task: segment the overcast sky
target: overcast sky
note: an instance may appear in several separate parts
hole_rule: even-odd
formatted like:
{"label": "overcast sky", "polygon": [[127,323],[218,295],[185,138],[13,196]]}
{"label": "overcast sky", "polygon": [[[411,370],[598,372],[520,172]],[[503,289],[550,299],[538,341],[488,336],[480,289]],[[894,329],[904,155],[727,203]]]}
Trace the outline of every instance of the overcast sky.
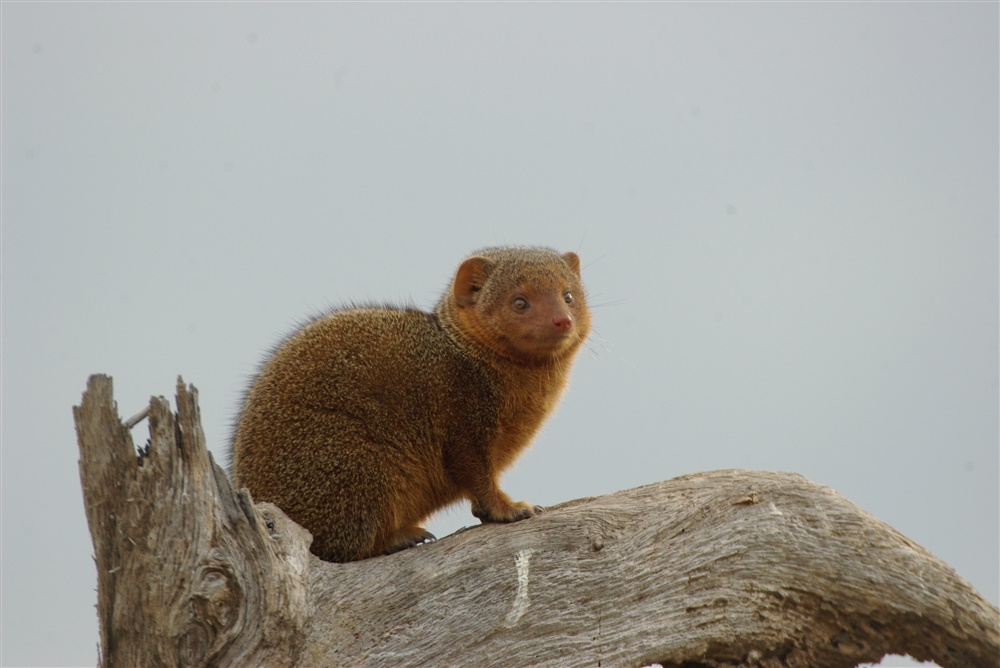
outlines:
{"label": "overcast sky", "polygon": [[[478,247],[528,243],[579,252],[594,314],[594,331],[559,410],[504,482],[511,496],[544,506],[721,467],[794,471],[833,488],[947,561],[996,605],[1000,600],[1000,463],[998,457],[998,3],[494,4],[4,3],[2,14],[2,663],[92,665],[96,659],[96,576],[83,507],[72,413],[90,373],[110,373],[122,417],[136,413],[152,395],[172,395],[177,374],[198,387],[208,444],[222,462],[238,398],[263,353],[298,320],[329,305],[364,299],[413,302],[431,308],[462,258]],[[428,527],[440,536],[475,521],[465,503],[439,515]]]}

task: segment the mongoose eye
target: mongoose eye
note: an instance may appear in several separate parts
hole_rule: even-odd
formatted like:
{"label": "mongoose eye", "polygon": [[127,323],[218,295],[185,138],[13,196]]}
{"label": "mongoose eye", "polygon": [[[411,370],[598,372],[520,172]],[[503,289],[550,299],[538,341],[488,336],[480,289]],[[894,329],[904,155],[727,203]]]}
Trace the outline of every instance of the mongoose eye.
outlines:
{"label": "mongoose eye", "polygon": [[527,309],[529,304],[525,298],[521,297],[517,297],[513,302],[514,308],[519,311],[523,311]]}
{"label": "mongoose eye", "polygon": [[564,293],[564,299],[566,304],[570,305],[574,303],[574,298],[571,292],[568,291]]}

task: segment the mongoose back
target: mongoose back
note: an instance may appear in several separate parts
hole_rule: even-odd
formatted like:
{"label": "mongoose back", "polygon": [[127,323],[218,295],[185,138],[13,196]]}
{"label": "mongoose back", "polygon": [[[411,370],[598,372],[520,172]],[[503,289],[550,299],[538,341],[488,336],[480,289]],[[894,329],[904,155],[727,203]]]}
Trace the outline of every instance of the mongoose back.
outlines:
{"label": "mongoose back", "polygon": [[351,307],[326,313],[301,327],[273,349],[246,393],[232,441],[231,468],[236,487],[247,487],[256,502],[271,501],[313,534],[312,553],[328,561],[344,562],[390,553],[434,538],[421,525],[432,512],[463,498],[470,500],[473,514],[484,522],[513,522],[533,516],[542,509],[524,502],[514,502],[499,488],[498,477],[529,443],[565,388],[572,360],[590,331],[590,317],[580,279],[579,256],[540,248],[506,247],[481,250],[462,262],[433,313],[398,307]]}

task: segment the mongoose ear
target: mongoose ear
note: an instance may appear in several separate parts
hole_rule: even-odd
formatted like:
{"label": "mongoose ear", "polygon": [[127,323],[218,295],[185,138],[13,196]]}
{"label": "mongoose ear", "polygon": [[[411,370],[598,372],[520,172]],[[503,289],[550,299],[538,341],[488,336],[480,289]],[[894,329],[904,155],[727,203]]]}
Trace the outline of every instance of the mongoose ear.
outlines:
{"label": "mongoose ear", "polygon": [[483,256],[471,256],[462,262],[456,273],[453,284],[453,295],[458,305],[468,307],[476,303],[478,292],[482,288],[496,264]]}
{"label": "mongoose ear", "polygon": [[574,252],[568,252],[562,255],[562,259],[566,262],[578,277],[580,277],[580,260],[578,255]]}

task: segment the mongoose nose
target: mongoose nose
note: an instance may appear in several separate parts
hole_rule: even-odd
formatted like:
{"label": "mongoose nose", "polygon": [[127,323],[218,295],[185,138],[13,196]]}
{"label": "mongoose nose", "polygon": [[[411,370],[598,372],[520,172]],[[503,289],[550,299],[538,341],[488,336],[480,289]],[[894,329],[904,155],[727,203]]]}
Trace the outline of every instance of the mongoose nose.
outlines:
{"label": "mongoose nose", "polygon": [[552,322],[555,329],[564,332],[571,330],[573,323],[572,317],[568,314],[559,314],[553,316]]}

